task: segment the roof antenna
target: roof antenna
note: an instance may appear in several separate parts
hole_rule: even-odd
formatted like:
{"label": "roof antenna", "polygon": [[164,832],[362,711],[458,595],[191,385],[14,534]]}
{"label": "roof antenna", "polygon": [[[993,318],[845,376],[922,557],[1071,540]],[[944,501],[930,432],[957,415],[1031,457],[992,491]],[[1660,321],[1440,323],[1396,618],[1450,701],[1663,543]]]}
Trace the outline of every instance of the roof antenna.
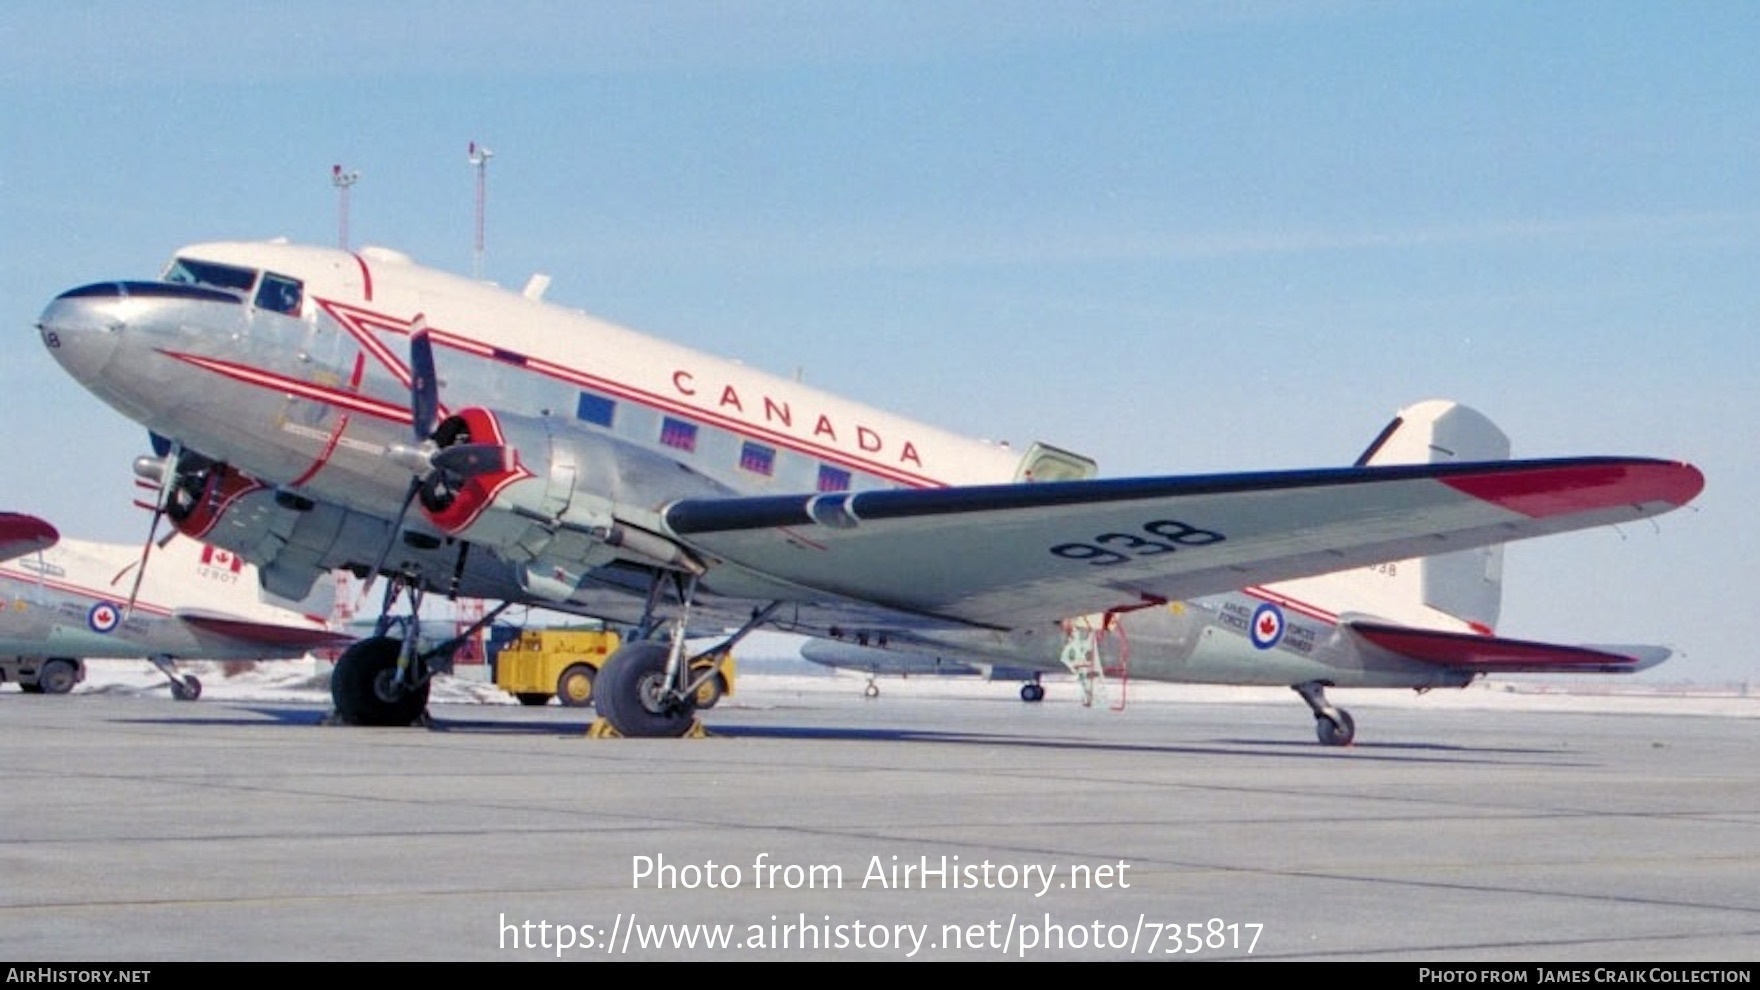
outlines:
{"label": "roof antenna", "polygon": [[332,168],[332,184],[338,189],[338,245],[344,251],[350,250],[349,225],[350,199],[350,188],[361,178],[358,171],[345,171],[339,163]]}
{"label": "roof antenna", "polygon": [[469,143],[468,162],[476,171],[475,194],[475,230],[473,256],[473,278],[481,279],[484,253],[485,237],[486,168],[493,154],[491,150],[473,141]]}

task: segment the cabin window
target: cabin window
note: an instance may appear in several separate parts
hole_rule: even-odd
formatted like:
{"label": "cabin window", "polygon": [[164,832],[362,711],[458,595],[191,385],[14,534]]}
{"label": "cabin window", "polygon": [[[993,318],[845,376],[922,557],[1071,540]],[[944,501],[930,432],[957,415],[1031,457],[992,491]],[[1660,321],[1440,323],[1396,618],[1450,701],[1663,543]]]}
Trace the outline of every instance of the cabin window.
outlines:
{"label": "cabin window", "polygon": [[764,445],[748,441],[742,445],[739,465],[743,470],[769,477],[774,473],[775,449]]}
{"label": "cabin window", "polygon": [[302,282],[272,273],[265,273],[258,289],[255,302],[258,308],[296,317],[300,311],[303,293]]}
{"label": "cabin window", "polygon": [[664,417],[659,440],[663,445],[687,452],[696,452],[698,428],[696,424],[670,417]]}
{"label": "cabin window", "polygon": [[851,482],[851,475],[849,471],[823,464],[819,466],[817,490],[821,492],[840,492],[850,490]]}
{"label": "cabin window", "polygon": [[616,402],[603,396],[581,391],[577,404],[577,419],[603,426],[609,427],[613,424]]}
{"label": "cabin window", "polygon": [[174,259],[162,280],[170,283],[202,286],[236,293],[246,298],[256,281],[257,274],[256,270],[179,257]]}

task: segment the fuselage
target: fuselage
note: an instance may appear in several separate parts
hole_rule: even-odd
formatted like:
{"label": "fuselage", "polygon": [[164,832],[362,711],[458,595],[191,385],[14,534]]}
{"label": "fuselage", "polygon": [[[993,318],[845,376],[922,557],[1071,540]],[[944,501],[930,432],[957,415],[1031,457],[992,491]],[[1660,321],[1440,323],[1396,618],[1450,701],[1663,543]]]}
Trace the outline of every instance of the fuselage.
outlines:
{"label": "fuselage", "polygon": [[[466,552],[476,520],[411,514],[400,544],[390,519],[411,488],[410,468],[396,453],[413,445],[411,336],[421,328],[433,342],[441,414],[468,408],[497,411],[484,429],[520,428],[556,444],[604,443],[603,458],[572,450],[549,466],[519,465],[497,484],[532,483],[548,501],[507,515],[509,520],[578,511],[590,533],[598,511],[569,496],[599,484],[614,495],[618,523],[645,532],[668,502],[681,496],[752,495],[1059,480],[1093,473],[1091,461],[1036,444],[1024,451],[956,434],[486,284],[421,267],[399,254],[369,248],[358,253],[277,243],[217,243],[184,248],[157,282],[98,283],[62,294],[38,323],[43,341],[62,365],[99,397],[143,426],[237,473],[200,491],[197,535],[262,565],[266,585],[294,596],[327,567],[367,568],[383,544],[396,546],[390,566],[422,571],[436,588],[479,597],[525,600],[628,622],[639,616],[644,583],[608,552],[577,573],[558,552],[501,532],[520,559]],[[1070,620],[1048,615],[1042,627],[986,631],[918,622],[897,649],[946,649],[960,657],[1048,670],[1066,669],[1073,625],[1093,625],[1101,663],[1155,679],[1278,684],[1309,682],[1423,686],[1459,680],[1433,667],[1368,656],[1335,629],[1336,613],[1271,589],[1250,589],[1237,594]],[[871,603],[799,599],[776,620],[778,627],[864,642],[884,623]],[[733,567],[704,575],[706,615],[736,622],[754,601],[790,600],[795,590]]]}

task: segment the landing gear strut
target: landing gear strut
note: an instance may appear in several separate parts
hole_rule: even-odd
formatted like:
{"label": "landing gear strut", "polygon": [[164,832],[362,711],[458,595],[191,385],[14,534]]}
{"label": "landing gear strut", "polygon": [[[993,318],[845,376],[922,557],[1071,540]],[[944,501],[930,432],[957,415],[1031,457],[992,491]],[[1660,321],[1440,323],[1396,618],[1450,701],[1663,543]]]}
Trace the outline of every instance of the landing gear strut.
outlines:
{"label": "landing gear strut", "polygon": [[[691,732],[697,724],[698,692],[708,680],[719,676],[719,663],[701,664],[704,658],[721,658],[749,633],[767,623],[782,603],[774,602],[753,612],[749,620],[731,635],[705,652],[688,656],[685,639],[697,584],[695,574],[682,577],[678,589],[681,608],[673,619],[669,640],[635,639],[616,649],[602,666],[594,688],[594,703],[601,719],[623,737],[677,738]],[[654,630],[653,611],[658,599],[658,587],[670,575],[658,574],[639,630]]]}
{"label": "landing gear strut", "polygon": [[1332,705],[1326,698],[1324,693],[1327,683],[1319,681],[1313,681],[1291,686],[1298,693],[1313,711],[1316,722],[1316,733],[1320,744],[1332,746],[1350,746],[1354,739],[1354,721],[1348,711]]}
{"label": "landing gear strut", "polygon": [[[338,657],[332,673],[331,688],[336,720],[344,724],[375,726],[404,726],[418,723],[425,713],[433,675],[451,671],[453,654],[470,636],[499,617],[510,605],[505,602],[453,637],[425,651],[421,648],[419,614],[423,591],[399,577],[389,583],[375,635],[352,644]],[[410,595],[410,616],[394,620],[388,614],[398,595],[406,591]],[[398,635],[391,635],[394,626],[400,627]]]}

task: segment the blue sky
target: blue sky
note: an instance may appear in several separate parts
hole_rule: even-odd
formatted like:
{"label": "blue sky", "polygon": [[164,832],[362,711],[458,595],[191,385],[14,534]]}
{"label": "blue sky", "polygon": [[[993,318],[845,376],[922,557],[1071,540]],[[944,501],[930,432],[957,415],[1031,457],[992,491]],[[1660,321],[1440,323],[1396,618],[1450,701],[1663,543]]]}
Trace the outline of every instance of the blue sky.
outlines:
{"label": "blue sky", "polygon": [[180,243],[223,238],[337,239],[333,163],[356,169],[351,238],[466,273],[472,266],[472,139],[491,147],[485,275],[511,285],[550,272],[551,299],[977,436],[1056,443],[1095,456],[1113,476],[1348,463],[1399,406],[1430,396],[1468,401],[1505,426],[1521,455],[1646,454],[1694,461],[1710,480],[1696,507],[1641,526],[1571,535],[1511,549],[1503,632],[1573,642],[1665,642],[1687,651],[1653,676],[1713,681],[1759,676],[1760,615],[1738,590],[1760,545],[1745,503],[1760,493],[1760,343],[1760,5],[1744,2],[730,3],[230,3],[18,5],[0,23],[0,309],[16,333],[0,374],[15,432],[0,478],[5,506],[44,514],[72,536],[137,541],[147,520],[124,509],[143,435],[66,379],[37,342],[31,322],[54,293],[91,280],[151,276]]}

